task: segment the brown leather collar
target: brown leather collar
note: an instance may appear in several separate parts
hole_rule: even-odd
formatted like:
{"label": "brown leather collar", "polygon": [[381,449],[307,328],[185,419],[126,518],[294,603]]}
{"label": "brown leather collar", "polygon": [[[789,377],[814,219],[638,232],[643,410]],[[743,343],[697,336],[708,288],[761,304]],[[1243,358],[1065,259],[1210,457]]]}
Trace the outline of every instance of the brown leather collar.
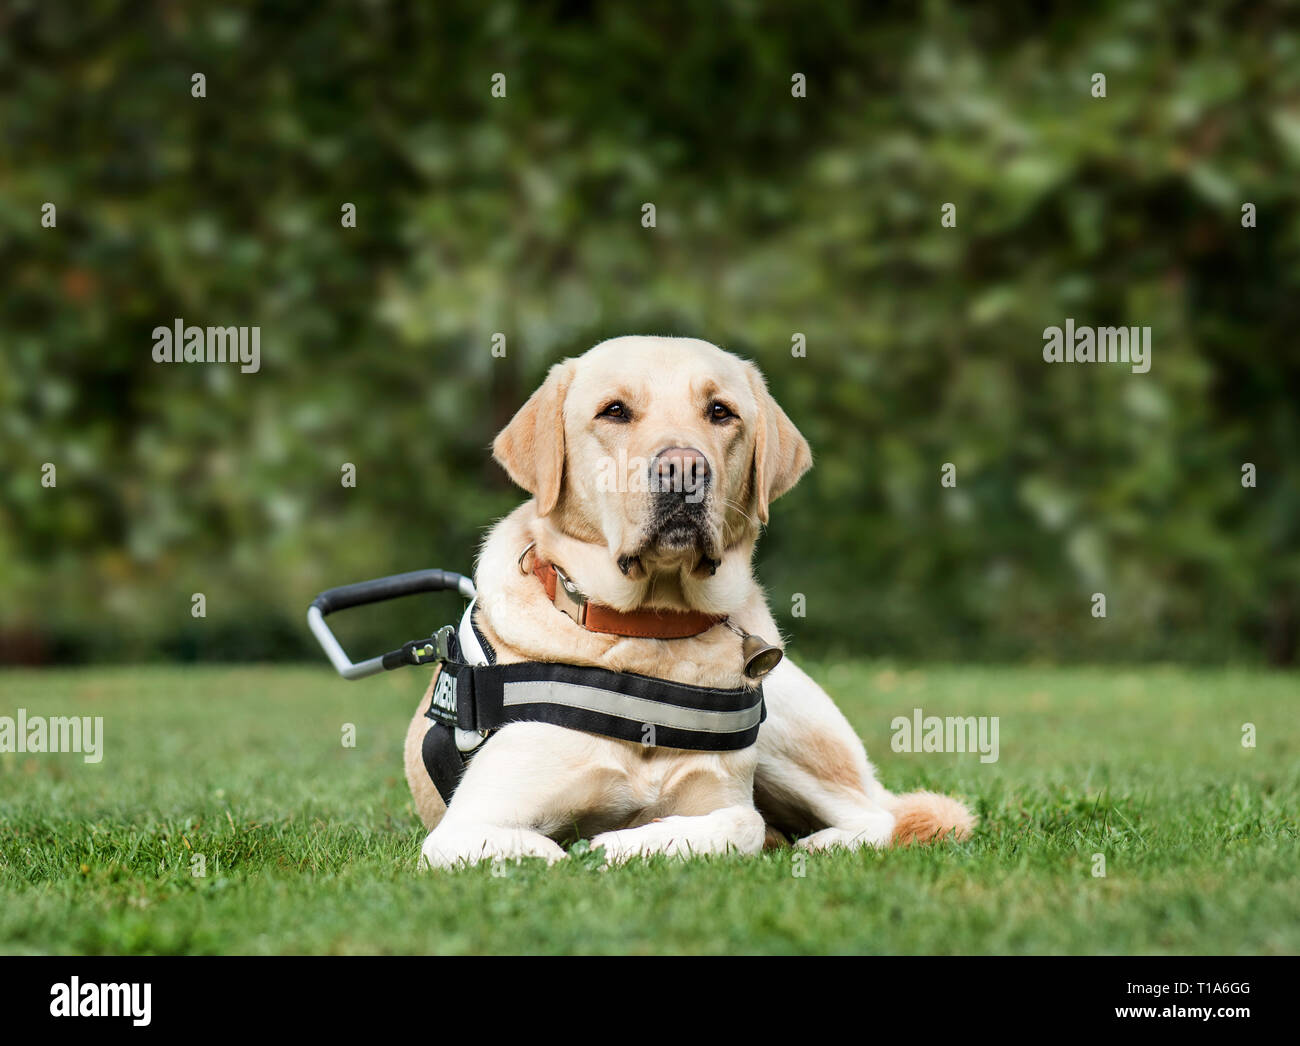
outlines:
{"label": "brown leather collar", "polygon": [[725,615],[712,615],[697,611],[681,611],[650,609],[625,612],[590,601],[556,565],[535,560],[532,571],[542,583],[548,597],[556,607],[588,631],[629,637],[663,639],[687,638],[702,634],[725,620]]}

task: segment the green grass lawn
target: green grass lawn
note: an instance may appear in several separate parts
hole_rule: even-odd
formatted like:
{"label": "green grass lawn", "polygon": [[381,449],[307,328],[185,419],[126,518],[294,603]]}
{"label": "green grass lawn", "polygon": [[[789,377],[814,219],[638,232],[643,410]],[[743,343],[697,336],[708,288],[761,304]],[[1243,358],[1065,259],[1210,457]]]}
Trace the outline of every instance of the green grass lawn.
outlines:
{"label": "green grass lawn", "polygon": [[[536,862],[431,874],[415,867],[422,834],[401,771],[401,741],[424,681],[414,670],[347,684],[325,666],[148,668],[0,673],[0,714],[104,716],[104,760],[87,765],[79,754],[0,754],[0,951],[24,953],[463,953],[496,952],[625,953],[1293,953],[1300,950],[1296,799],[1300,786],[1300,678],[1249,670],[908,667],[843,663],[815,670],[864,737],[886,785],[897,791],[925,787],[962,794],[982,815],[978,834],[962,845],[806,857],[785,849],[750,858],[654,859],[607,871],[582,855],[549,869]],[[1000,760],[985,764],[974,754],[901,754],[890,751],[890,720],[918,706],[927,714],[1000,716]],[[1256,724],[1257,747],[1242,747],[1242,725]],[[356,747],[341,745],[344,723],[356,724]],[[1093,877],[1094,854],[1105,854],[1106,877]],[[207,876],[192,875],[194,854],[204,854]]]}

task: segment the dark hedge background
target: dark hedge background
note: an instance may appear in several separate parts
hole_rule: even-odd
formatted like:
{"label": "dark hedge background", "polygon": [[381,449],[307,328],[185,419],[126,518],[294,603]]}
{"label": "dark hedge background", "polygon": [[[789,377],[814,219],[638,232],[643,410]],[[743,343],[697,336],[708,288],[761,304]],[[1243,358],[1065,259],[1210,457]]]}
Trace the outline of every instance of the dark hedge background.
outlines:
{"label": "dark hedge background", "polygon": [[[1299,611],[1300,44],[1294,4],[902,5],[697,5],[0,2],[0,658],[11,663],[128,658],[319,657],[301,618],[319,588],[420,566],[469,567],[482,528],[521,499],[486,453],[491,438],[554,361],[617,333],[688,333],[756,359],[814,448],[818,465],[776,509],[759,568],[798,651],[931,658],[1295,660]],[[152,363],[150,330],[177,317],[198,325],[261,325],[262,371]],[[1041,330],[1070,316],[1079,324],[1152,326],[1153,369],[1045,365]],[[455,602],[356,611],[341,627],[359,656],[439,624]],[[206,593],[208,618],[190,617],[190,593]],[[1109,598],[1104,622],[1089,615],[1094,590]],[[58,205],[57,229],[40,227],[43,202]],[[357,204],[358,228],[339,226],[344,201]],[[1258,488],[1241,488],[1242,462],[1258,466]],[[940,466],[957,464],[958,488],[940,487]],[[939,226],[943,203],[957,204],[958,228]],[[807,594],[808,617],[789,616],[793,592]],[[658,228],[641,228],[642,203],[656,203]],[[207,98],[191,98],[191,73],[207,75]],[[340,486],[341,463],[356,463],[357,488]],[[807,75],[807,99],[790,97],[793,72]],[[1108,75],[1106,99],[1090,96],[1092,73]],[[1242,203],[1258,207],[1258,228],[1241,228]],[[493,73],[507,74],[507,98],[489,96]],[[42,463],[57,464],[58,487],[41,487]],[[808,358],[791,358],[793,333],[807,335]],[[489,355],[496,331],[507,335],[507,359]]]}

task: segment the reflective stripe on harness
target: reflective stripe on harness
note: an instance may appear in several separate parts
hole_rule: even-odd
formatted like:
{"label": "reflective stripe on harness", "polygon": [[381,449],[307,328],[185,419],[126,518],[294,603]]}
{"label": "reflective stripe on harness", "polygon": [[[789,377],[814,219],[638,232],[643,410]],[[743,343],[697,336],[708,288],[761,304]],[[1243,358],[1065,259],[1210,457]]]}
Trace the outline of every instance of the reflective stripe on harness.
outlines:
{"label": "reflective stripe on harness", "polygon": [[446,699],[455,701],[453,710],[446,703],[431,704],[428,715],[460,730],[492,731],[514,721],[544,722],[653,746],[705,751],[739,750],[753,744],[764,716],[761,686],[725,690],[687,685],[657,678],[576,665],[528,662],[504,665],[475,666],[446,662],[442,672],[455,678],[455,689],[445,688]]}
{"label": "reflective stripe on harness", "polygon": [[460,655],[479,664],[454,659],[443,662],[426,717],[433,721],[422,748],[426,768],[446,803],[460,781],[454,762],[460,762],[460,772],[472,752],[464,751],[465,740],[484,736],[512,722],[540,722],[656,747],[718,752],[744,749],[755,742],[765,714],[762,686],[722,689],[694,686],[642,675],[586,666],[533,662],[498,665],[488,642],[473,625],[471,605],[460,627]]}

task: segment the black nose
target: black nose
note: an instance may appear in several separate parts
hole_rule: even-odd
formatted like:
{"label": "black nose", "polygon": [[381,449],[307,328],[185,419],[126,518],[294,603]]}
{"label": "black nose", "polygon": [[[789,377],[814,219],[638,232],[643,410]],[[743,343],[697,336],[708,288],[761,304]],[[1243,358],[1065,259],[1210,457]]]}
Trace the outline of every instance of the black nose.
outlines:
{"label": "black nose", "polygon": [[702,494],[708,483],[710,475],[708,460],[702,452],[694,448],[670,447],[657,454],[651,464],[652,491],[662,494]]}

